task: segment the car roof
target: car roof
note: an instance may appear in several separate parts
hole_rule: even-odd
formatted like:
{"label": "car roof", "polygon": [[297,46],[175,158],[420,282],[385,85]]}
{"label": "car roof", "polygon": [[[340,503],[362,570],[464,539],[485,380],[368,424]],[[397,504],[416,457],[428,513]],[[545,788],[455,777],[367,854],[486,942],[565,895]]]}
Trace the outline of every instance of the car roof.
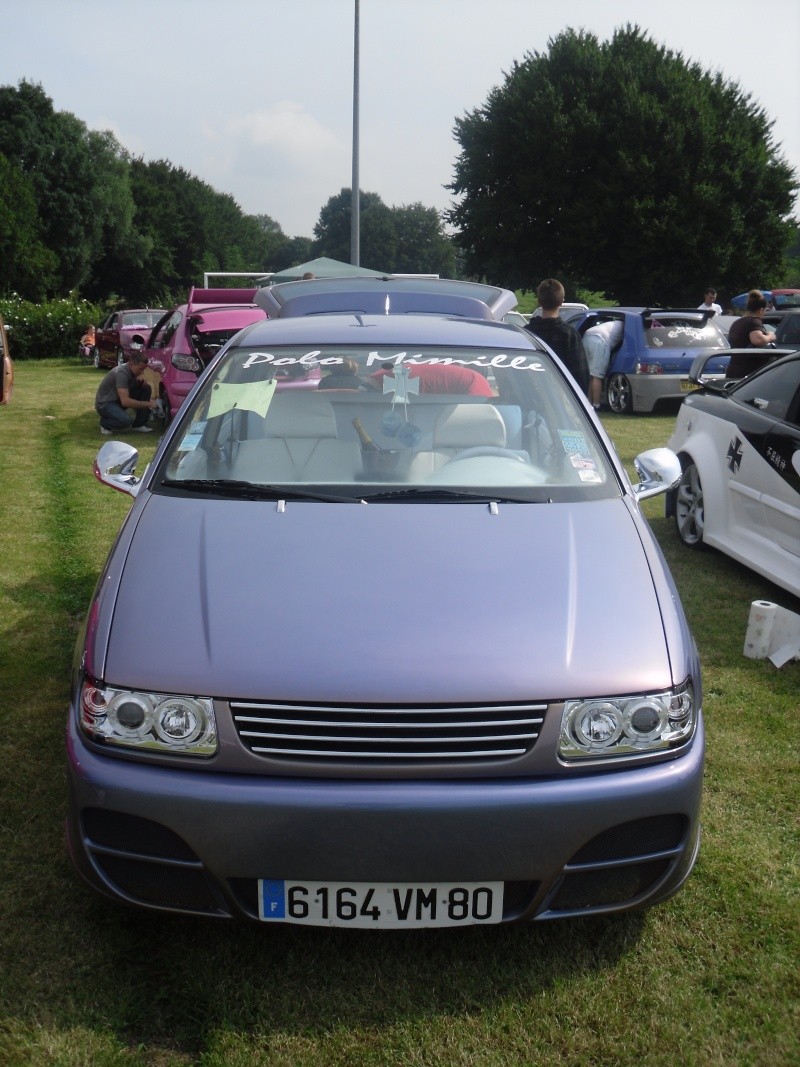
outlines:
{"label": "car roof", "polygon": [[485,308],[491,317],[499,319],[517,304],[516,295],[509,290],[488,284],[442,278],[348,277],[344,278],[320,278],[281,283],[258,290],[255,300],[272,317],[292,316],[336,312],[354,312],[372,314],[407,314],[411,313],[452,314],[475,318],[487,317]]}
{"label": "car roof", "polygon": [[496,321],[423,314],[385,315],[328,314],[260,320],[249,328],[239,343],[249,346],[266,346],[278,344],[351,344],[355,345],[382,344],[418,344],[480,347],[484,346],[546,351],[534,336],[512,325]]}

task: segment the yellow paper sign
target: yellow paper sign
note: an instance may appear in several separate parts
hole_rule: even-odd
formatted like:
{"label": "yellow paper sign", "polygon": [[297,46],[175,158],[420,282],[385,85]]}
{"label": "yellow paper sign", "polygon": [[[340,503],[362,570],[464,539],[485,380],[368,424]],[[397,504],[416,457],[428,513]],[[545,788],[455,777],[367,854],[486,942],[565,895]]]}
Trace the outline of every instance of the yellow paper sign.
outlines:
{"label": "yellow paper sign", "polygon": [[237,408],[252,411],[263,417],[267,414],[277,384],[274,378],[250,383],[238,384],[217,383],[212,386],[207,418],[212,418]]}

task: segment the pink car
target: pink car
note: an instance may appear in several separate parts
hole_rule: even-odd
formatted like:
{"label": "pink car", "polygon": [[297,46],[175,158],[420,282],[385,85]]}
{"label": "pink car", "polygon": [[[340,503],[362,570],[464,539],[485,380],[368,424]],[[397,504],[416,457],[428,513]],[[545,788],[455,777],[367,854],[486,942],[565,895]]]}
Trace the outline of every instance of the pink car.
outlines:
{"label": "pink car", "polygon": [[171,417],[180,407],[206,365],[232,336],[248,325],[267,317],[265,312],[254,304],[255,289],[213,289],[191,288],[187,302],[164,314],[154,327],[144,346],[150,369],[145,373],[152,385],[158,388],[167,419]]}

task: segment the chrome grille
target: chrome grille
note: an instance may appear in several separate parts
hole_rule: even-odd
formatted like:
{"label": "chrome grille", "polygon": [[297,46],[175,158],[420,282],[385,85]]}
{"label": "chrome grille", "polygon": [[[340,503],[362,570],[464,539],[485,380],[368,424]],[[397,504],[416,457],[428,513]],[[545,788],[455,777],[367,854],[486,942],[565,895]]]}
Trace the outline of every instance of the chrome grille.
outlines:
{"label": "chrome grille", "polygon": [[547,708],[547,704],[458,706],[336,706],[259,703],[232,701],[230,706],[238,734],[243,744],[254,754],[275,759],[371,761],[405,761],[510,759],[524,755],[536,743]]}

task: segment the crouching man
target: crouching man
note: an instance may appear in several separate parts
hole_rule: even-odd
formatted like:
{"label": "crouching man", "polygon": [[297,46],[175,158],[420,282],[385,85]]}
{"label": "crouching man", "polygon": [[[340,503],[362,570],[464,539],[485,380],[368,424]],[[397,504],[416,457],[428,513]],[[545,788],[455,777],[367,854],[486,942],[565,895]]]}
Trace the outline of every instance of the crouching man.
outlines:
{"label": "crouching man", "polygon": [[[152,432],[147,423],[151,413],[156,407],[156,400],[151,398],[151,386],[140,378],[147,367],[147,358],[139,351],[133,351],[128,362],[120,365],[108,372],[101,381],[95,400],[95,408],[100,418],[100,433],[107,435],[117,431],[131,430],[141,433]],[[134,416],[131,424],[131,412]]]}

